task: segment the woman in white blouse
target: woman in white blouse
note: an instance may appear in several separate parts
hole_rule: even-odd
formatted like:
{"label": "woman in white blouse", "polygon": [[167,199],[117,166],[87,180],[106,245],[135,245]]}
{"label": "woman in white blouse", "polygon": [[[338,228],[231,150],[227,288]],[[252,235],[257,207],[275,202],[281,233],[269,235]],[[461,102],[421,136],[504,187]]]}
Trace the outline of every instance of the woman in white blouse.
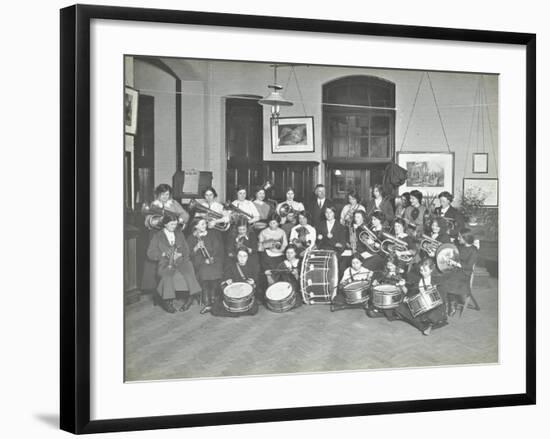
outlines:
{"label": "woman in white blouse", "polygon": [[298,225],[294,226],[291,231],[289,240],[291,244],[295,245],[298,250],[300,258],[301,257],[306,248],[311,248],[315,245],[316,239],[316,230],[312,225],[308,224],[309,220],[309,213],[305,212],[300,212],[298,215]]}
{"label": "woman in white blouse", "polygon": [[286,220],[286,215],[281,213],[281,207],[287,206],[291,209],[296,212],[303,212],[305,209],[303,203],[294,200],[295,194],[295,190],[291,187],[287,189],[286,196],[286,200],[280,203],[276,207],[276,211],[282,218],[283,224]]}
{"label": "woman in white blouse", "polygon": [[244,186],[240,186],[237,191],[237,199],[232,202],[232,206],[236,207],[250,216],[247,223],[252,224],[256,223],[260,219],[260,215],[256,206],[253,202],[247,199],[247,190]]}

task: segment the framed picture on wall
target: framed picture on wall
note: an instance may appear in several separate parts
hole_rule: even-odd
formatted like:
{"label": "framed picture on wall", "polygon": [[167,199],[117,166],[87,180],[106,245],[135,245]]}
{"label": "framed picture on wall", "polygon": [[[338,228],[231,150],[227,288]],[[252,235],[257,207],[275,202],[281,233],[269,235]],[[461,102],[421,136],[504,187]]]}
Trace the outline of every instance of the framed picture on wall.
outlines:
{"label": "framed picture on wall", "polygon": [[418,190],[424,194],[436,195],[443,191],[447,191],[453,194],[454,184],[454,152],[397,152],[398,164],[407,171],[407,180],[399,189],[400,194],[414,190]]}
{"label": "framed picture on wall", "polygon": [[299,117],[288,117],[270,118],[272,153],[306,153],[315,151],[314,133],[313,116],[301,116]]}
{"label": "framed picture on wall", "polygon": [[473,153],[472,173],[488,173],[488,153]]}
{"label": "framed picture on wall", "polygon": [[[536,307],[535,125],[535,35],[525,34],[164,10],[77,5],[61,10],[61,218],[61,429],[81,433],[203,426],[534,404],[536,387],[535,314]],[[464,179],[464,188],[478,186],[487,192],[488,203],[518,205],[517,192],[525,194],[525,210],[517,209],[515,218],[525,218],[528,227],[517,231],[517,221],[502,221],[499,235],[515,238],[498,242],[498,277],[484,276],[481,288],[471,279],[480,310],[464,307],[454,320],[443,304],[431,298],[435,318],[423,318],[422,303],[399,302],[399,319],[376,319],[377,313],[365,313],[363,294],[336,298],[340,279],[336,250],[306,249],[304,260],[281,289],[274,292],[269,306],[255,299],[253,263],[245,269],[241,261],[249,257],[246,232],[232,239],[240,264],[229,264],[214,223],[239,224],[241,218],[269,212],[271,202],[255,204],[241,194],[234,202],[236,218],[225,215],[224,199],[215,200],[219,187],[260,186],[266,173],[279,195],[294,185],[296,194],[312,181],[321,182],[320,159],[331,177],[337,198],[358,187],[365,197],[369,186],[392,169],[395,141],[408,127],[403,108],[421,85],[423,74],[436,85],[450,125],[448,145],[458,144],[453,133],[466,133],[470,117],[456,99],[472,104],[463,86],[475,96],[473,85],[487,81],[492,103],[504,92],[507,104],[499,110],[499,178],[507,181],[499,190],[496,179]],[[142,90],[138,142],[150,121],[152,139],[171,130],[165,141],[155,142],[155,161],[149,170],[163,208],[159,229],[145,229],[140,212],[123,217],[124,173],[130,176],[132,163],[124,157],[123,132],[136,133],[138,90]],[[400,192],[415,190],[428,194],[454,190],[455,160],[469,169],[469,156],[464,146],[438,152],[438,143],[420,142],[416,151],[400,151],[396,160],[409,174]],[[283,117],[273,122],[260,105],[227,100],[258,101],[272,62],[302,63],[308,86],[303,96],[292,96],[294,103],[307,102],[313,116]],[[151,285],[140,284],[137,301],[125,305],[125,275],[147,271],[124,272],[123,221],[133,218],[144,236],[141,255],[150,259]],[[191,228],[179,229],[174,216],[185,216],[170,196],[201,192],[204,185],[213,186]],[[265,229],[263,245],[275,253],[282,231]],[[160,90],[150,116],[145,118],[145,92]],[[260,158],[269,148],[274,152],[291,155],[275,165]],[[315,149],[314,119],[323,121],[322,148]],[[276,255],[261,267],[288,275],[287,265],[279,267]],[[434,121],[411,133],[441,128],[432,106]],[[305,226],[294,230],[307,247],[310,233]],[[394,302],[394,288],[380,291],[382,302]],[[202,172],[186,174],[183,165],[209,172],[203,186]],[[190,78],[199,85],[199,91],[179,86]],[[514,123],[528,107],[526,124]],[[426,278],[432,265],[412,274]],[[502,289],[515,300],[499,301]],[[234,110],[232,123],[227,124],[227,108]],[[151,68],[162,70],[154,81]],[[520,245],[527,256],[517,256]],[[411,284],[421,288],[418,276]],[[307,154],[317,151],[318,161]],[[291,153],[305,153],[308,160]]]}
{"label": "framed picture on wall", "polygon": [[498,197],[498,191],[499,187],[497,178],[463,178],[463,194],[466,194],[470,192],[480,193],[484,198],[483,207],[498,207],[499,198]]}
{"label": "framed picture on wall", "polygon": [[139,94],[138,90],[128,86],[125,87],[124,104],[124,111],[125,129],[125,133],[127,134],[136,135],[137,126],[138,106]]}

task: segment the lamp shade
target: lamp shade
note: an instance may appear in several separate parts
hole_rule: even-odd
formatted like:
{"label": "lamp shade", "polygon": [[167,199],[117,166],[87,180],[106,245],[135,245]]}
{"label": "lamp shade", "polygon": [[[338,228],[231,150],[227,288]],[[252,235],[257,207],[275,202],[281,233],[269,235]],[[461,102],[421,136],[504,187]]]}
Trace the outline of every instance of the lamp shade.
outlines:
{"label": "lamp shade", "polygon": [[292,102],[287,100],[283,97],[279,91],[275,90],[268,95],[264,98],[258,101],[259,103],[263,105],[278,106],[292,106],[293,104]]}

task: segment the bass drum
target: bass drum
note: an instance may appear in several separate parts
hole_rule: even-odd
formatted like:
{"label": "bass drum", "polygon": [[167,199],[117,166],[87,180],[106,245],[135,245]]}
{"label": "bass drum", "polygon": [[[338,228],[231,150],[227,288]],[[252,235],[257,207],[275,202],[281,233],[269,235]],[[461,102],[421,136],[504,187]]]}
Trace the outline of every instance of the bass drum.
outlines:
{"label": "bass drum", "polygon": [[331,250],[327,250],[307,249],[305,253],[302,261],[300,281],[301,285],[301,291],[304,303],[310,304],[330,304],[337,293],[338,283],[338,263],[336,253]]}
{"label": "bass drum", "polygon": [[265,294],[266,298],[266,305],[268,309],[274,312],[285,312],[290,310],[296,305],[296,293],[291,283],[287,282],[276,282],[267,289]]}
{"label": "bass drum", "polygon": [[254,304],[254,289],[250,284],[243,282],[236,282],[225,287],[223,293],[223,306],[227,311],[236,313],[245,312],[251,309]]}

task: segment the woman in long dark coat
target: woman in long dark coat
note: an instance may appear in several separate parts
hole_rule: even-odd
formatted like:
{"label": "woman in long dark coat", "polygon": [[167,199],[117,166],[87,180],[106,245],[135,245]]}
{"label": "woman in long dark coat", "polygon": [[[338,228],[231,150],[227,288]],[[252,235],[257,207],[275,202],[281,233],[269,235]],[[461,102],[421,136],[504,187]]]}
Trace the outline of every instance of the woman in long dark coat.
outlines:
{"label": "woman in long dark coat", "polygon": [[179,309],[183,311],[188,308],[194,295],[198,294],[201,290],[190,259],[190,251],[182,231],[177,229],[178,221],[176,217],[165,215],[162,220],[164,228],[153,235],[146,254],[150,260],[157,262],[157,272],[160,279],[157,288],[158,296],[155,296],[155,304],[159,301],[164,310],[171,313],[175,312],[173,301],[176,296],[176,291],[185,291],[184,305]]}
{"label": "woman in long dark coat", "polygon": [[191,251],[193,264],[199,281],[202,287],[202,302],[204,306],[200,313],[205,313],[210,311],[212,305],[217,299],[220,281],[223,275],[224,261],[224,248],[222,235],[217,229],[208,229],[206,220],[200,217],[194,224],[194,231],[188,238],[188,244]]}

